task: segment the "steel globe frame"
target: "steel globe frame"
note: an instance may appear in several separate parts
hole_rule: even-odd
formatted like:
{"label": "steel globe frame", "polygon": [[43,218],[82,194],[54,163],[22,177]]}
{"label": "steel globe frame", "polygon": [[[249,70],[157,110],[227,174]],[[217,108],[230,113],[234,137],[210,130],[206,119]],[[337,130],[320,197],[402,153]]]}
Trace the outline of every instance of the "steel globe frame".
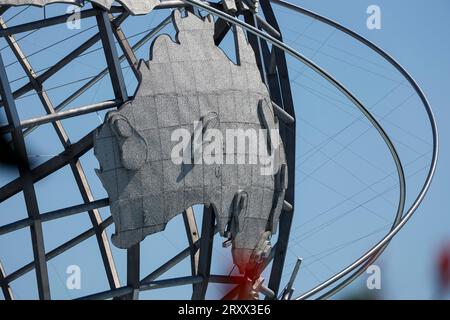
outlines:
{"label": "steel globe frame", "polygon": [[[96,237],[110,288],[109,290],[85,297],[83,299],[137,299],[141,291],[189,284],[193,284],[193,299],[204,299],[209,283],[227,283],[236,285],[224,298],[235,298],[244,279],[240,276],[212,275],[210,271],[213,239],[217,231],[209,208],[204,208],[202,229],[198,228],[192,208],[182,212],[189,246],[142,279],[139,278],[140,250],[139,244],[127,250],[127,286],[121,286],[108,239],[105,230],[112,222],[111,216],[103,221],[97,209],[108,206],[108,199],[94,199],[79,158],[92,148],[93,140],[92,132],[74,143],[70,142],[60,120],[106,109],[116,108],[132,98],[127,95],[120,64],[125,59],[138,78],[138,60],[134,52],[155,36],[170,20],[170,15],[131,47],[120,26],[130,15],[124,7],[113,7],[108,11],[99,7],[81,11],[80,19],[95,17],[99,32],[41,74],[37,75],[15,38],[15,34],[67,22],[68,14],[10,27],[0,18],[0,34],[7,42],[29,78],[29,82],[13,93],[0,55],[0,91],[2,99],[0,105],[4,107],[9,123],[0,127],[0,134],[10,133],[15,149],[24,160],[27,155],[24,137],[41,124],[51,123],[66,151],[31,169],[26,162],[19,162],[20,177],[0,188],[0,203],[23,190],[29,218],[0,226],[0,235],[29,227],[32,241],[34,260],[6,276],[0,262],[0,285],[6,299],[14,299],[10,283],[35,268],[39,299],[51,299],[47,262],[92,236]],[[270,91],[272,99],[279,107],[275,110],[281,120],[280,133],[285,145],[288,167],[295,168],[295,116],[286,53],[308,66],[332,84],[350,100],[374,126],[388,147],[396,166],[400,187],[398,207],[390,232],[358,259],[340,272],[297,298],[304,299],[313,297],[328,298],[352,282],[380,255],[392,239],[411,217],[422,201],[431,183],[437,163],[439,144],[437,128],[432,109],[420,87],[404,68],[388,54],[365,38],[333,21],[301,7],[281,0],[261,1],[261,9],[265,18],[250,11],[242,12],[243,20],[224,11],[219,4],[191,0],[161,2],[154,10],[178,8],[198,8],[216,16],[215,41],[218,45],[235,25],[247,31],[248,39],[254,50],[261,73]],[[406,183],[402,164],[392,141],[376,119],[354,95],[330,74],[284,43],[272,4],[280,6],[327,24],[343,32],[372,49],[396,68],[412,86],[420,98],[428,115],[433,139],[433,150],[429,170],[422,188],[410,208],[405,211]],[[108,67],[57,106],[53,105],[44,88],[44,83],[64,67],[100,40]],[[33,184],[67,165],[70,166],[84,203],[50,212],[40,213]],[[295,170],[289,170],[289,182],[279,226],[279,237],[266,264],[272,263],[268,286],[261,286],[261,291],[269,300],[280,296],[280,285],[288,244],[294,210],[295,180]],[[42,223],[87,211],[92,224],[91,228],[49,252],[45,251],[43,239]],[[63,110],[67,105],[109,74],[115,97],[111,100],[67,110]],[[26,120],[19,119],[14,100],[34,89],[48,115]],[[183,277],[161,280],[156,279],[188,256],[191,261],[191,275]],[[116,39],[124,54],[119,57],[115,43]],[[0,16],[10,7],[1,6]]]}

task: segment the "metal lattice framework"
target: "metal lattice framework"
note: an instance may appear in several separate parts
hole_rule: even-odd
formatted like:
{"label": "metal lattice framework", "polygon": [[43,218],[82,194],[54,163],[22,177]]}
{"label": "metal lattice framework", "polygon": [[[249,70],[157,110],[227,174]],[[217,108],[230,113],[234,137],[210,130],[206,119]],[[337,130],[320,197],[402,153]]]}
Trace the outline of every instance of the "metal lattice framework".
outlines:
{"label": "metal lattice framework", "polygon": [[[16,40],[16,34],[67,22],[68,14],[9,27],[0,16],[0,34],[6,41],[28,77],[29,83],[12,92],[3,61],[0,56],[0,82],[1,104],[6,112],[8,124],[0,127],[0,134],[10,133],[14,148],[22,160],[28,158],[24,138],[41,124],[51,123],[63,147],[64,151],[34,168],[25,161],[19,163],[19,177],[0,188],[0,203],[23,191],[28,214],[27,218],[0,227],[0,236],[24,228],[30,228],[34,260],[7,275],[0,263],[0,285],[6,299],[13,299],[13,294],[9,284],[31,270],[35,270],[40,299],[51,299],[47,262],[92,236],[96,238],[109,284],[110,289],[84,298],[89,299],[138,299],[140,291],[190,284],[194,285],[192,299],[204,299],[209,283],[226,283],[236,285],[224,298],[229,299],[237,297],[241,287],[247,285],[245,276],[214,275],[210,273],[213,240],[217,230],[211,209],[204,207],[202,228],[198,228],[192,207],[184,211],[183,218],[189,245],[183,250],[141,280],[140,275],[140,246],[136,245],[127,250],[127,285],[121,287],[107,235],[105,229],[112,224],[112,217],[102,220],[98,209],[109,205],[108,199],[94,199],[84,171],[79,159],[93,147],[93,131],[74,143],[70,141],[61,120],[103,110],[116,108],[132,98],[128,96],[120,63],[126,60],[138,79],[138,60],[134,52],[155,36],[170,20],[170,16],[142,37],[135,45],[131,46],[120,26],[131,14],[183,7],[188,10],[201,9],[216,16],[214,40],[218,46],[235,24],[247,31],[248,39],[256,55],[257,63],[275,106],[274,110],[281,120],[280,133],[286,147],[286,160],[289,168],[295,168],[295,115],[290,83],[286,53],[304,63],[326,79],[342,92],[363,114],[371,122],[385,142],[395,162],[399,178],[400,192],[397,214],[391,230],[382,240],[359,259],[333,277],[299,297],[303,299],[319,294],[324,298],[331,296],[356,278],[377,258],[418,207],[429,187],[436,165],[438,145],[437,130],[431,109],[424,95],[412,77],[391,57],[382,50],[361,36],[329,19],[289,3],[278,0],[260,1],[261,15],[252,10],[229,10],[221,4],[187,0],[183,1],[153,1],[149,10],[144,12],[136,11],[130,6],[131,1],[121,1],[122,6],[111,6],[112,1],[94,1],[92,9],[81,9],[80,19],[95,17],[98,28],[97,33],[41,74],[36,72]],[[433,134],[433,155],[428,175],[421,191],[411,207],[405,211],[405,179],[401,162],[394,146],[389,137],[374,117],[352,93],[324,70],[285,44],[271,3],[279,5],[332,26],[370,47],[393,65],[409,82],[422,100],[428,114]],[[45,82],[100,41],[107,63],[106,68],[57,106],[53,105],[44,87]],[[294,210],[295,180],[295,170],[289,170],[289,183],[279,224],[279,237],[263,267],[272,264],[268,286],[261,286],[260,291],[268,300],[279,297],[280,285],[289,239]],[[34,184],[68,165],[72,172],[84,203],[50,212],[39,212]],[[42,223],[78,214],[88,212],[92,227],[51,251],[46,252],[44,247]],[[116,98],[104,102],[63,110],[70,103],[108,74]],[[34,90],[48,115],[21,121],[14,100]],[[188,257],[191,262],[191,276],[162,280],[156,279]],[[300,263],[298,263],[290,280],[281,295],[281,299],[291,299],[292,287]],[[14,1],[1,1],[0,15],[7,11]],[[120,57],[114,42],[117,41],[124,54]]]}

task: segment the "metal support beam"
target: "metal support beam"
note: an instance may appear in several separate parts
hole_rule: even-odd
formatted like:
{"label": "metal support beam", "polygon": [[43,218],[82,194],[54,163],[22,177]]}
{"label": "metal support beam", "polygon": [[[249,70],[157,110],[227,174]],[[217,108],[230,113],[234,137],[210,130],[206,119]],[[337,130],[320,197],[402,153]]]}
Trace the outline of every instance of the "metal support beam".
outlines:
{"label": "metal support beam", "polygon": [[260,292],[264,295],[269,299],[276,299],[275,293],[269,288],[263,285],[261,285],[260,290]]}
{"label": "metal support beam", "polygon": [[137,244],[128,249],[127,250],[127,286],[133,288],[133,291],[129,294],[125,295],[123,298],[127,300],[135,300],[139,299],[140,274],[140,243]]}
{"label": "metal support beam", "polygon": [[[10,27],[4,30],[0,30],[0,37],[4,37],[10,35],[21,33],[55,25],[65,23],[72,17],[72,14],[67,14],[45,19],[39,20]],[[79,19],[84,19],[96,16],[98,11],[97,9],[90,9],[86,10],[82,10],[80,13]]]}
{"label": "metal support beam", "polygon": [[[237,297],[239,301],[240,300],[247,300],[253,298],[248,296],[248,292],[254,289],[253,288],[254,283],[250,279],[242,277],[236,276],[228,281],[225,279],[231,277],[221,276],[210,276],[210,282],[219,283],[224,283],[237,284],[232,289],[227,292],[220,300],[232,300]],[[259,288],[259,292],[261,293],[266,297],[270,299],[276,299],[275,293],[269,288],[261,284]]]}
{"label": "metal support beam", "polygon": [[270,50],[267,41],[261,39],[261,49],[263,57],[264,62],[266,66],[267,74],[267,84],[271,98],[274,112],[282,108],[278,106],[283,104],[283,101],[276,64],[276,57],[275,52],[276,48],[272,47],[272,50]]}
{"label": "metal support beam", "polygon": [[[69,104],[79,97],[90,88],[100,81],[102,79],[109,73],[109,69],[105,68],[99,73],[90,80],[84,85],[69,96],[54,109],[57,111],[59,111],[63,109]],[[145,35],[137,42],[131,47],[135,51],[140,48],[151,39],[167,25],[171,22],[171,16],[169,15],[159,24]],[[24,134],[26,136],[33,131],[36,127],[25,129]],[[124,61],[127,58],[123,54],[119,59],[120,62]],[[119,19],[119,17],[115,19]]]}
{"label": "metal support beam", "polygon": [[33,249],[34,263],[36,270],[36,275],[38,288],[39,298],[45,300],[50,299],[50,290],[46,260],[42,227],[36,195],[32,178],[32,174],[30,170],[24,137],[20,128],[20,120],[12,94],[1,54],[0,55],[0,93],[2,97],[6,114],[8,121],[14,128],[12,132],[13,141],[14,145],[14,149],[18,158],[18,167],[20,176],[19,180],[23,189],[24,196],[28,214],[29,217],[33,222],[30,228],[32,245]]}
{"label": "metal support beam", "polygon": [[262,29],[268,33],[270,35],[275,38],[279,38],[278,39],[281,37],[281,33],[269,24],[264,18],[259,15],[257,15],[256,18],[258,22],[258,27]]}
{"label": "metal support beam", "polygon": [[128,96],[125,84],[119,59],[114,39],[114,35],[108,13],[105,11],[100,11],[96,17],[99,30],[102,42],[109,73],[113,88],[116,99],[122,100],[124,102],[128,100]]}
{"label": "metal support beam", "polygon": [[[96,231],[96,236],[102,258],[109,283],[111,288],[116,288],[120,286],[120,283],[107,235],[99,229],[102,219],[98,209],[88,211],[89,217],[93,226]],[[56,113],[52,103],[42,84],[37,81],[37,76],[34,70],[23,51],[21,49],[19,44],[15,39],[13,35],[8,35],[6,39],[12,51],[17,58],[25,73],[26,73],[44,108],[49,115],[55,115]],[[93,196],[88,182],[80,161],[76,158],[72,158],[69,163],[80,193],[85,203],[89,203],[95,200]],[[66,150],[71,143],[65,129],[60,121],[53,121],[52,123],[61,143]],[[0,25],[2,29],[6,29],[6,25],[0,16]]]}
{"label": "metal support beam", "polygon": [[204,279],[200,282],[195,284],[194,287],[192,297],[193,300],[204,300],[208,286],[212,256],[213,240],[215,232],[215,214],[214,210],[212,206],[205,206],[203,212],[202,227],[202,231],[200,247],[200,252],[198,270],[198,275]]}
{"label": "metal support beam", "polygon": [[[139,244],[138,244],[127,250],[127,284],[133,288],[133,293],[129,294],[124,297],[126,299],[138,299],[139,295],[139,278],[140,252],[140,248]],[[141,79],[141,74],[137,67],[139,62],[134,53],[134,51],[127,39],[120,26],[113,24],[112,32],[113,32],[127,60],[137,79]],[[191,245],[196,241],[188,243]],[[110,62],[108,64],[111,70]],[[195,216],[194,218],[194,224],[195,222]],[[198,237],[198,231],[197,233],[197,239]],[[116,96],[117,98],[117,91]],[[119,65],[120,68],[120,62]]]}
{"label": "metal support beam", "polygon": [[[195,242],[192,246],[189,246],[183,250],[173,257],[168,261],[159,267],[154,271],[148,275],[142,280],[141,279],[141,284],[148,281],[151,281],[157,278],[172,268],[177,264],[183,260],[191,254],[189,253],[193,250],[198,250],[200,246],[200,244],[201,238]],[[218,229],[216,228],[214,232],[215,235],[218,231]]]}
{"label": "metal support beam", "polygon": [[10,7],[11,6],[5,5],[4,5],[0,7],[0,15],[3,15]]}
{"label": "metal support beam", "polygon": [[[24,120],[19,124],[22,129],[27,128],[33,128],[40,125],[54,122],[95,112],[99,111],[113,108],[117,108],[123,104],[121,101],[115,100],[106,101],[94,104],[71,109],[66,111],[56,112],[42,116],[30,119]],[[4,134],[9,132],[13,129],[11,125],[5,125],[0,128],[0,134]]]}
{"label": "metal support beam", "polygon": [[[71,52],[40,75],[36,79],[39,83],[43,83],[54,75],[64,67],[79,56],[81,54],[91,47],[100,40],[100,35],[96,34],[89,39],[87,41]],[[29,82],[24,85],[16,90],[13,94],[14,98],[16,99],[22,96],[33,89],[32,83]],[[1,100],[0,102],[1,106],[2,104]]]}
{"label": "metal support beam", "polygon": [[191,264],[191,271],[192,275],[198,275],[199,253],[198,247],[194,246],[194,245],[199,239],[198,227],[196,221],[193,208],[191,207],[182,212],[183,218],[189,245],[191,248],[190,252]]}
{"label": "metal support beam", "polygon": [[[117,97],[119,93],[122,97],[118,97],[124,101],[125,97],[123,90],[124,89],[123,82],[123,75],[121,78],[121,71],[120,66],[119,59],[117,59],[117,51],[115,55],[116,56],[114,59],[114,54],[112,55],[113,60],[112,65],[117,67],[118,65],[120,73],[120,74],[117,75],[119,81],[114,81],[113,78],[115,77],[112,73],[111,75],[111,79],[113,84],[114,90],[116,97]],[[201,293],[204,288],[203,297],[203,299],[206,293],[206,289],[210,280],[209,276],[207,277],[203,276],[200,274],[202,271],[199,271],[199,277],[195,278],[196,277],[187,277],[185,278],[190,278],[191,283],[195,283],[193,297],[196,293],[196,291]],[[123,51],[125,52],[124,56],[128,61],[132,67],[135,65],[136,61],[134,61],[135,57],[134,54],[128,43],[128,49],[124,50],[123,42],[122,44],[120,40],[121,38],[126,40],[125,46],[127,43],[126,39],[122,32],[122,35],[118,35],[115,28],[112,29],[112,30],[114,34],[117,38],[118,39]],[[203,274],[204,273],[209,275],[210,265],[211,261],[210,260],[205,263],[201,257],[203,256],[200,253],[200,259],[198,259],[199,258],[198,253],[198,249],[195,249],[196,255],[197,255],[197,265],[196,269],[203,269]],[[214,211],[213,213],[211,209],[211,215],[209,216],[213,216],[212,221],[212,228],[210,228],[210,230],[214,230],[214,215],[213,217]],[[72,147],[69,141],[67,148],[67,152],[70,152],[71,149],[72,151]],[[202,250],[201,248],[200,252],[205,251],[203,247],[208,245],[203,243],[205,242],[204,240],[201,244]],[[109,41],[109,45],[111,48],[115,48],[114,43],[114,41]],[[210,245],[210,249],[208,246],[207,250],[212,250],[212,242],[213,236],[212,234]],[[192,255],[193,246],[191,245],[188,250],[188,254],[191,253]],[[54,160],[53,165],[56,163],[62,163],[56,161],[56,157],[50,160]],[[135,261],[136,259],[135,258],[131,259],[132,258],[129,251],[129,260],[131,260]],[[107,56],[107,60],[109,68],[111,68],[110,61]],[[131,55],[127,53],[126,54],[126,50],[130,51],[130,48],[133,54]],[[265,62],[260,65],[263,69],[266,67]],[[129,286],[123,288],[128,288],[125,290],[129,295]],[[204,213],[204,222],[203,226],[207,222],[205,218],[205,211]],[[109,18],[107,23],[105,21],[105,25],[109,25],[110,28],[111,26],[109,23]],[[62,157],[58,157],[58,161],[61,160],[62,162]],[[45,172],[48,172],[48,167],[46,167]],[[102,40],[104,42],[105,37],[103,35]],[[290,209],[291,212],[293,210],[292,205]],[[99,32],[104,34],[105,31],[101,31]],[[136,288],[135,285],[136,281],[134,281],[134,288]],[[97,21],[99,21],[99,16],[97,16]],[[104,48],[106,48],[105,43],[104,43],[103,44]],[[85,143],[88,139],[87,136],[84,138],[86,138]],[[202,235],[204,231],[204,229],[203,228],[202,231]],[[211,254],[211,252],[210,251],[209,258],[210,258]],[[139,274],[138,276],[138,280],[137,280],[139,283]],[[285,113],[289,116],[290,116],[289,113]],[[41,170],[43,170],[44,167],[41,167]],[[201,290],[197,289],[201,287],[202,289]],[[130,278],[136,278],[131,276],[130,276]],[[107,55],[106,51],[105,50],[105,55]],[[121,288],[120,288],[116,290],[118,290],[123,289]],[[108,33],[108,30],[106,30],[106,33]],[[122,80],[122,83],[120,83],[120,80]],[[280,110],[284,110],[281,108],[280,106]],[[289,202],[293,203],[293,200]],[[99,28],[100,26],[100,21],[99,23]],[[102,11],[102,13],[106,13],[104,12]],[[109,33],[110,37],[111,33]],[[52,167],[53,171],[54,167]],[[198,238],[198,234],[197,232],[197,236]],[[134,257],[136,256],[134,253]],[[111,290],[109,291],[113,291],[115,290]],[[35,179],[34,176],[33,179]],[[262,58],[261,56],[260,59]],[[126,89],[125,92],[126,94]],[[294,138],[295,140],[295,135]],[[139,257],[138,260],[139,262]],[[206,286],[205,284],[206,281]],[[134,59],[133,58],[134,55]]]}
{"label": "metal support beam", "polygon": [[197,284],[201,283],[204,279],[200,276],[186,276],[188,277],[183,277],[170,279],[166,279],[162,280],[143,283],[140,288],[141,291],[151,290],[164,288],[176,286],[180,286],[190,284]]}
{"label": "metal support beam", "polygon": [[[97,33],[83,43],[52,66],[37,77],[36,80],[39,83],[43,83],[54,75],[82,54],[88,49],[97,43],[100,39],[100,33]],[[16,99],[22,96],[33,89],[32,82],[29,82],[24,85],[12,93],[15,99]],[[124,21],[127,16],[126,14],[123,14],[113,20],[113,22],[117,27]],[[57,106],[54,110],[58,110]],[[0,106],[2,103],[0,100]]]}
{"label": "metal support beam", "polygon": [[283,203],[283,209],[288,212],[289,212],[293,211],[293,207],[290,203],[285,200]]}
{"label": "metal support beam", "polygon": [[[45,254],[44,261],[48,261],[54,258],[96,234],[95,228],[91,228],[59,246],[51,251]],[[5,277],[1,282],[0,280],[0,285],[4,285],[13,281],[35,268],[35,263],[36,262],[32,261],[14,272]],[[102,222],[99,227],[101,230],[105,230],[107,227],[113,223],[112,217],[109,217]]]}
{"label": "metal support beam", "polygon": [[[37,182],[52,173],[67,165],[71,156],[76,157],[80,157],[93,147],[93,131],[85,136],[76,143],[71,145],[67,150],[45,162],[32,170],[33,182]],[[76,91],[55,108],[57,112],[62,109],[78,97],[108,74],[108,68],[106,68],[86,84]],[[21,191],[22,187],[20,179],[15,179],[0,189],[0,202],[5,200]],[[132,48],[136,50],[140,48],[152,38],[171,21],[171,17],[169,15],[159,24],[140,39]],[[29,134],[35,127],[24,130],[24,135]],[[120,59],[120,61],[126,60],[124,54]]]}
{"label": "metal support beam", "polygon": [[[3,37],[9,34],[14,34],[21,33],[33,30],[51,26],[59,24],[66,23],[68,19],[72,17],[72,13],[58,16],[34,21],[16,26],[10,27],[8,29],[0,31],[0,37]],[[154,10],[184,7],[188,5],[183,1],[179,1],[173,0],[171,1],[164,1],[152,9]],[[80,19],[84,19],[96,16],[101,9],[88,9],[80,11]],[[124,7],[120,6],[112,6],[108,13],[126,13],[127,11]]]}
{"label": "metal support beam", "polygon": [[41,217],[42,222],[46,222],[57,219],[84,212],[98,209],[104,207],[109,206],[109,200],[110,199],[106,198],[101,199],[86,203],[69,207],[62,209],[56,210],[42,214]]}
{"label": "metal support beam", "polygon": [[[97,103],[90,105],[83,106],[71,109],[64,111],[56,112],[42,116],[25,120],[20,123],[20,127],[23,129],[27,128],[32,129],[41,125],[79,116],[104,110],[116,108],[120,107],[124,103],[118,100],[110,100]],[[12,131],[13,127],[10,124],[0,127],[0,134],[4,134]],[[132,97],[128,98],[132,100]]]}
{"label": "metal support beam", "polygon": [[214,37],[215,44],[218,46],[222,41],[225,37],[228,32],[231,28],[231,25],[226,21],[222,19],[218,18],[215,24]]}
{"label": "metal support beam", "polygon": [[[66,107],[69,103],[73,101],[99,81],[105,76],[109,73],[109,69],[105,68],[87,83],[68,97],[59,105],[55,109],[58,111]],[[151,39],[167,25],[171,22],[171,16],[169,15],[160,23],[154,28],[145,35],[137,42],[132,46],[133,52],[140,48]],[[123,54],[119,59],[120,62],[124,61],[127,57]]]}
{"label": "metal support beam", "polygon": [[276,103],[272,103],[273,108],[274,112],[278,117],[281,120],[287,125],[291,125],[295,123],[295,119],[288,113],[278,105]]}
{"label": "metal support beam", "polygon": [[242,284],[245,280],[244,276],[220,275],[210,275],[209,277],[209,281],[213,283],[230,284]]}
{"label": "metal support beam", "polygon": [[[141,291],[151,290],[184,285],[198,283],[202,281],[202,278],[198,276],[190,276],[186,277],[183,277],[167,279],[156,281],[151,281],[143,283],[139,289]],[[102,300],[121,297],[131,293],[133,290],[133,288],[129,286],[125,286],[120,288],[106,291],[83,297],[77,300]]]}
{"label": "metal support beam", "polygon": [[94,104],[71,109],[66,111],[54,112],[48,115],[26,120],[20,123],[22,128],[31,128],[39,125],[57,121],[91,113],[103,110],[120,107],[124,102],[117,100],[110,100]]}
{"label": "metal support beam", "polygon": [[105,300],[113,298],[119,298],[131,293],[132,293],[133,289],[132,287],[128,286],[118,288],[97,293],[76,299],[77,300]]}
{"label": "metal support beam", "polygon": [[[126,36],[125,35],[119,24],[113,22],[113,32],[128,62],[134,74],[137,79],[140,79],[141,75],[138,69],[138,65],[139,61],[136,56],[132,47],[129,43]],[[113,16],[111,14],[110,17],[111,21],[113,20]]]}
{"label": "metal support beam", "polygon": [[284,300],[290,300],[292,297],[294,290],[293,286],[296,278],[299,271],[302,260],[301,258],[298,258],[296,262],[295,266],[288,282],[284,290],[283,291],[281,299]]}
{"label": "metal support beam", "polygon": [[[214,41],[216,46],[219,46],[229,31],[231,30],[232,24],[231,24],[225,20],[220,18],[217,18],[214,28]],[[210,5],[215,7],[220,10],[224,11],[224,4],[214,3],[210,3]],[[238,12],[230,10],[228,14],[235,16]]]}
{"label": "metal support beam", "polygon": [[[173,257],[168,261],[159,267],[154,271],[145,277],[141,282],[141,284],[145,282],[151,281],[156,279],[163,274],[168,271],[180,262],[190,255],[190,253],[193,248],[189,246],[183,250]],[[200,245],[200,241],[197,241],[194,245],[196,249],[198,249]]]}
{"label": "metal support beam", "polygon": [[[98,209],[88,210],[88,214],[95,232],[96,237],[106,274],[111,289],[118,288],[120,284],[119,276],[115,264],[107,233],[99,226],[102,224],[102,218]],[[78,158],[72,158],[69,163],[82,198],[85,203],[89,203],[95,201],[86,176],[81,164]]]}
{"label": "metal support beam", "polygon": [[251,279],[247,277],[245,277],[243,283],[238,287],[240,287],[238,296],[238,300],[250,300],[254,299],[252,295],[254,280]]}
{"label": "metal support beam", "polygon": [[[34,184],[39,181],[58,170],[70,163],[73,158],[79,158],[92,148],[94,131],[91,131],[77,142],[72,144],[64,151],[31,170],[30,176]],[[4,201],[12,196],[13,196],[24,189],[24,185],[22,183],[22,179],[19,177],[0,188],[0,202]]]}
{"label": "metal support beam", "polygon": [[[73,206],[41,214],[41,222],[46,222],[65,217],[92,210],[108,206],[109,204],[109,199],[106,198],[98,200],[92,202]],[[24,219],[20,220],[0,227],[0,235],[8,233],[30,226],[32,221],[29,217]]]}
{"label": "metal support beam", "polygon": [[[14,296],[13,295],[12,290],[8,283],[4,283],[2,285],[1,284],[2,290],[5,300],[14,300]],[[6,275],[5,271],[0,261],[0,282],[2,282]]]}
{"label": "metal support beam", "polygon": [[[289,127],[282,123],[280,125],[280,132],[284,145],[289,146],[286,150],[286,157],[288,169],[288,187],[285,194],[285,200],[292,206],[292,210],[288,211],[283,208],[280,218],[279,227],[279,235],[270,277],[268,286],[274,293],[277,297],[279,289],[288,245],[294,210],[295,188],[295,158],[296,136],[296,129],[294,125]],[[295,114],[287,64],[286,58],[284,52],[278,49],[273,49],[275,50],[279,83],[282,100],[282,104],[279,104],[284,110],[295,119]],[[268,24],[280,33],[280,40],[282,41],[281,32],[273,10],[269,1],[262,1],[260,4],[265,17]]]}
{"label": "metal support beam", "polygon": [[[265,67],[263,64],[261,53],[260,39],[255,35],[249,32],[247,32],[247,37],[250,44],[255,54],[256,62],[257,65],[260,72],[262,81],[266,84],[267,84],[265,69]],[[252,12],[248,11],[244,12],[244,19],[246,23],[254,27],[256,27],[256,20],[255,16]]]}
{"label": "metal support beam", "polygon": [[[220,299],[222,300],[232,300],[236,297],[237,297],[241,288],[241,284],[237,284],[239,285],[234,286],[231,290]],[[275,244],[272,249],[268,258],[264,261],[263,262],[260,267],[259,271],[260,275],[264,269],[268,266],[273,259],[274,257],[274,253],[276,250],[277,244]],[[215,278],[213,278],[212,282],[214,282]]]}
{"label": "metal support beam", "polygon": [[[288,168],[294,168],[288,171],[288,188],[286,192],[285,198],[288,203],[294,204],[295,168],[295,126],[290,127],[295,121],[293,103],[287,66],[285,55],[281,50],[274,49],[277,68],[277,74],[271,64],[273,64],[273,58],[268,49],[267,43],[251,33],[248,37],[254,51],[259,68],[264,82],[268,85],[272,100],[276,102],[274,106],[274,110],[284,122],[280,123],[280,134],[284,144],[291,146],[286,151],[286,155]],[[279,289],[288,243],[292,221],[293,205],[290,211],[283,210],[280,217],[279,238],[275,251],[271,274],[269,282],[269,289],[273,291],[275,297]],[[259,25],[265,27],[269,32],[278,35],[282,41],[281,33],[274,14],[269,2],[262,2],[263,11],[268,21],[264,24],[259,18]],[[245,21],[252,26],[256,26],[257,17],[248,12],[245,16]],[[273,74],[268,74],[265,70],[271,70]]]}
{"label": "metal support beam", "polygon": [[276,67],[277,69],[276,62],[276,51],[275,47],[272,47],[272,49],[270,52],[270,62],[267,68],[268,75],[275,75],[276,73]]}

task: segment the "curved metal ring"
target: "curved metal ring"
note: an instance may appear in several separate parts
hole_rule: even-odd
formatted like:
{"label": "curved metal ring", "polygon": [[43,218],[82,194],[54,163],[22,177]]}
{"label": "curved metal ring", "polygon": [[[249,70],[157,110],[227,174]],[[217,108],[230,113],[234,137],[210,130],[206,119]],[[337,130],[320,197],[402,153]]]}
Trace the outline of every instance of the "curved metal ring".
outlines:
{"label": "curved metal ring", "polygon": [[[377,130],[387,145],[395,162],[399,178],[400,192],[399,207],[392,229],[395,230],[397,221],[399,220],[402,213],[405,199],[405,179],[402,165],[395,148],[390,139],[382,127],[372,115],[352,93],[329,74],[311,61],[299,53],[282,42],[243,22],[206,4],[198,2],[194,0],[183,0],[192,5],[203,9],[208,12],[236,25],[238,25],[250,32],[264,39],[279,48],[287,52],[295,58],[299,60],[318,73],[333,85],[351,101],[352,101]],[[311,290],[308,294],[314,294],[338,280],[361,265],[374,254],[373,252],[369,255],[365,255],[364,259],[360,259],[329,280],[331,282],[326,285],[322,284]],[[376,252],[382,245],[375,250]],[[339,276],[338,279],[334,277]]]}
{"label": "curved metal ring", "polygon": [[[411,217],[422,201],[429,188],[435,172],[436,168],[439,151],[439,139],[436,121],[431,107],[423,92],[417,83],[407,71],[396,60],[383,50],[370,41],[353,31],[332,20],[293,4],[280,0],[270,0],[271,2],[313,18],[329,25],[343,32],[369,47],[381,56],[397,69],[407,80],[419,96],[426,110],[429,120],[432,132],[433,142],[433,148],[432,157],[428,173],[421,190],[413,203],[401,220],[384,238],[351,266],[345,269],[320,285],[299,297],[296,299],[305,299],[318,292],[346,275],[347,273],[356,268],[359,262],[369,259],[370,264],[374,259],[370,259],[372,257],[378,258],[378,251],[383,251],[390,241],[406,223]],[[338,292],[333,289],[328,292],[333,293]],[[347,284],[347,280],[352,278],[348,278],[344,283]],[[361,270],[355,273],[360,274]],[[355,279],[351,279],[349,283]],[[326,293],[325,297],[329,296]]]}

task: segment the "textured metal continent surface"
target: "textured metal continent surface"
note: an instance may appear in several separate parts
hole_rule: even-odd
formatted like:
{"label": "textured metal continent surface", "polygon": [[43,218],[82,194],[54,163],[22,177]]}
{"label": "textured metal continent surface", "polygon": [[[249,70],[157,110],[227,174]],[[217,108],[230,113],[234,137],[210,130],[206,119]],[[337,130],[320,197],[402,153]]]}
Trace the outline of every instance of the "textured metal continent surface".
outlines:
{"label": "textured metal continent surface", "polygon": [[[272,155],[276,165],[273,174],[262,174],[263,165],[259,163],[234,163],[192,164],[174,161],[172,153],[180,141],[172,141],[172,133],[178,129],[184,129],[195,136],[195,123],[201,124],[203,129],[213,129],[220,132],[224,138],[228,129],[256,132],[261,129],[274,130],[278,139],[278,121],[273,112],[267,88],[262,81],[252,49],[240,28],[235,29],[237,64],[233,63],[213,42],[214,22],[210,15],[202,19],[191,13],[182,18],[180,11],[174,10],[172,18],[177,31],[176,43],[167,35],[159,35],[152,44],[149,62],[141,61],[139,68],[142,78],[133,100],[107,115],[104,123],[97,131],[94,143],[94,150],[101,167],[97,172],[110,198],[111,211],[116,229],[111,241],[119,248],[128,248],[144,239],[147,235],[162,231],[170,220],[185,209],[197,204],[213,206],[220,234],[227,237],[232,245],[234,262],[243,270],[253,256],[257,247],[263,251],[277,225],[287,184],[287,171],[283,145],[273,143],[274,138],[268,133],[263,143],[258,143],[259,150],[248,147],[242,153],[222,146],[223,160],[230,156],[243,156],[248,160],[251,156],[264,154]],[[203,153],[209,147],[204,138]]]}

